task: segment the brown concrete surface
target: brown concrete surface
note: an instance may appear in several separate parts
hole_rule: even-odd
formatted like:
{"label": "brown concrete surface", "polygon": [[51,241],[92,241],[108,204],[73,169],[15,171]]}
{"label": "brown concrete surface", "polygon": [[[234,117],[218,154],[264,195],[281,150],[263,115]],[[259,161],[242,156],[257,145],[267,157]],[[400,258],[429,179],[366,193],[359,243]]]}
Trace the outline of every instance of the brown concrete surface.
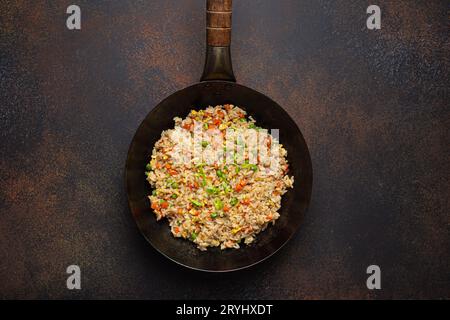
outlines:
{"label": "brown concrete surface", "polygon": [[[450,298],[449,123],[449,44],[448,5],[446,1],[349,1],[240,0],[234,2],[232,55],[237,82],[265,93],[283,106],[299,125],[309,145],[315,171],[312,204],[296,237],[271,259],[251,269],[229,274],[205,274],[181,268],[154,251],[138,232],[127,206],[123,174],[128,145],[139,123],[160,100],[179,89],[199,81],[203,65],[205,29],[204,0],[154,1],[76,1],[82,10],[82,31],[70,31],[65,28],[66,8],[73,1],[0,1],[0,298],[215,298],[287,299],[352,298]],[[65,268],[72,263],[80,265],[82,272],[82,291],[67,291]],[[369,291],[366,287],[366,267],[372,263],[382,267],[382,291]],[[365,27],[366,9],[373,2],[382,8],[382,30],[370,31]]]}

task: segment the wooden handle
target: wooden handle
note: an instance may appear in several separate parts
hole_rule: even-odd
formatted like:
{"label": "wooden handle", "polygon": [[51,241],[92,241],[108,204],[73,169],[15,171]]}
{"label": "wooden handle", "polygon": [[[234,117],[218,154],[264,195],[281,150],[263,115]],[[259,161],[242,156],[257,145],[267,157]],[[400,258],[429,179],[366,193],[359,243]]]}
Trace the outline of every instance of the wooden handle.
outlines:
{"label": "wooden handle", "polygon": [[225,47],[230,46],[231,40],[231,32],[232,10],[232,0],[207,0],[206,14],[206,18],[207,24],[206,23],[207,35],[207,46],[221,46]]}

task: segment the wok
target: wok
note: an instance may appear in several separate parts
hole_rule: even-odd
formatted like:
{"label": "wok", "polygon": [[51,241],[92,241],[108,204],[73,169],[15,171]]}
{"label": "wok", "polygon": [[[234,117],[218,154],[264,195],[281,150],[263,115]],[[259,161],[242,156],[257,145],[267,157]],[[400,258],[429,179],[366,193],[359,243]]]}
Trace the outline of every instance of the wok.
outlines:
{"label": "wok", "polygon": [[[273,100],[261,93],[245,86],[237,84],[232,68],[230,51],[231,31],[232,0],[208,0],[206,5],[207,45],[205,66],[200,82],[172,94],[154,107],[142,122],[136,132],[129,148],[125,172],[126,187],[130,209],[140,231],[152,246],[163,255],[177,263],[186,267],[204,271],[221,272],[237,270],[254,265],[273,255],[277,251],[290,239],[299,228],[310,201],[312,185],[312,165],[307,145],[298,127],[286,112]],[[174,127],[173,118],[177,116],[185,118],[191,109],[203,109],[209,106],[221,105],[227,103],[234,104],[246,110],[257,122],[258,126],[269,129],[274,128],[279,129],[279,139],[287,151],[290,168],[289,174],[294,176],[295,181],[294,186],[282,198],[279,218],[274,225],[257,235],[256,240],[251,245],[242,245],[240,249],[228,249],[210,248],[206,251],[199,251],[192,242],[172,236],[167,221],[156,221],[147,196],[153,191],[145,178],[145,167],[149,160],[155,142],[160,138],[161,132]]]}

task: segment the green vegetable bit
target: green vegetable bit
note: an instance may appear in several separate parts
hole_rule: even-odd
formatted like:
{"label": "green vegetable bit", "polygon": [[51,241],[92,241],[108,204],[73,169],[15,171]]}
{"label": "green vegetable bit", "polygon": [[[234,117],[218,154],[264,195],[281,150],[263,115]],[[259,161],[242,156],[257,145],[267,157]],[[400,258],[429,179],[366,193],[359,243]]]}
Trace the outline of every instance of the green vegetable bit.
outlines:
{"label": "green vegetable bit", "polygon": [[202,147],[205,148],[208,146],[208,142],[206,141],[202,141],[201,144]]}
{"label": "green vegetable bit", "polygon": [[172,194],[171,198],[174,199],[175,199],[179,196],[176,194]]}
{"label": "green vegetable bit", "polygon": [[216,199],[214,202],[214,206],[216,210],[220,210],[223,209],[223,203],[220,199]]}
{"label": "green vegetable bit", "polygon": [[145,176],[148,177],[150,173],[151,172],[145,171]]}
{"label": "green vegetable bit", "polygon": [[192,232],[191,237],[192,240],[195,240],[197,238],[197,234],[194,232]]}
{"label": "green vegetable bit", "polygon": [[240,201],[236,198],[232,198],[230,201],[231,206],[233,206],[238,205],[236,204]]}
{"label": "green vegetable bit", "polygon": [[257,126],[253,123],[249,124],[249,129],[253,129],[260,130],[263,128]]}
{"label": "green vegetable bit", "polygon": [[215,194],[219,192],[219,190],[215,187],[211,186],[206,188],[206,192],[209,194]]}
{"label": "green vegetable bit", "polygon": [[236,174],[240,172],[240,166],[236,166],[235,171]]}
{"label": "green vegetable bit", "polygon": [[172,182],[170,185],[172,188],[177,189],[179,186],[177,182]]}
{"label": "green vegetable bit", "polygon": [[206,131],[208,129],[208,125],[209,124],[205,123],[204,122],[203,127]]}
{"label": "green vegetable bit", "polygon": [[146,166],[146,170],[149,171],[153,170],[152,169],[151,165],[149,162]]}
{"label": "green vegetable bit", "polygon": [[223,172],[224,171],[218,170],[217,169],[216,173],[218,177],[223,179],[224,177],[225,179],[225,176]]}
{"label": "green vegetable bit", "polygon": [[211,218],[215,219],[218,215],[219,214],[215,212],[211,214]]}
{"label": "green vegetable bit", "polygon": [[247,169],[249,169],[253,171],[257,171],[258,170],[258,166],[255,164],[244,163],[242,166],[242,168]]}
{"label": "green vegetable bit", "polygon": [[153,190],[152,193],[153,196],[157,196],[157,191],[155,190]]}
{"label": "green vegetable bit", "polygon": [[201,184],[203,187],[206,186],[206,176],[205,174],[202,166],[200,166],[198,170],[199,174],[197,175],[202,178]]}
{"label": "green vegetable bit", "polygon": [[230,185],[226,183],[223,183],[222,186],[223,186],[223,190],[227,193],[232,191],[232,189]]}
{"label": "green vegetable bit", "polygon": [[191,200],[190,199],[191,203],[198,207],[202,207],[203,205],[202,203],[196,200],[192,199]]}

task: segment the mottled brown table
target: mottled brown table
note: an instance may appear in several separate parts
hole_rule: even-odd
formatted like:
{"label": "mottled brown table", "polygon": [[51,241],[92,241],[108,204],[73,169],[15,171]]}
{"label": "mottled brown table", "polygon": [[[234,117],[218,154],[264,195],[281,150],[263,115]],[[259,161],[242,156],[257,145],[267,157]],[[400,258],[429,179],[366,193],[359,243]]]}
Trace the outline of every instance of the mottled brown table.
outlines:
{"label": "mottled brown table", "polygon": [[[448,6],[446,1],[311,1],[239,0],[234,3],[232,53],[237,81],[265,93],[281,104],[297,122],[309,144],[314,168],[313,201],[299,233],[285,248],[269,260],[251,269],[229,274],[205,274],[181,268],[154,251],[139,234],[127,206],[123,174],[128,145],[137,126],[154,105],[173,92],[198,81],[204,62],[204,1],[76,1],[82,10],[82,31],[70,31],[65,27],[66,9],[73,1],[0,1],[0,298],[383,298],[450,298],[449,129],[449,59]],[[67,291],[65,268],[77,263],[82,269],[82,291]],[[382,290],[371,291],[366,288],[366,268],[373,263],[382,267]],[[378,4],[382,10],[382,30],[371,31],[366,28],[367,5]]]}

